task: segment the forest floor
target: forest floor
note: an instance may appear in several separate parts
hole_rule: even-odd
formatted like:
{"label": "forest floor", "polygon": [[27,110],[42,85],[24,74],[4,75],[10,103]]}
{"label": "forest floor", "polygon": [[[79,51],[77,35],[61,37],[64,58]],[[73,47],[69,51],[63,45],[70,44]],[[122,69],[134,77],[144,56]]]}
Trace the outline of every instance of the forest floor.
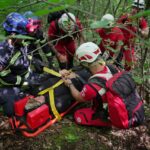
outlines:
{"label": "forest floor", "polygon": [[27,138],[23,136],[20,134],[14,134],[13,132],[7,131],[0,131],[0,150],[150,150],[150,108],[148,107],[147,106],[146,113],[146,120],[144,124],[144,125],[130,129],[125,130],[121,130],[114,128],[102,128],[88,127],[76,125],[73,121],[72,115],[68,115],[63,118],[63,120],[53,125],[36,137],[32,138]]}

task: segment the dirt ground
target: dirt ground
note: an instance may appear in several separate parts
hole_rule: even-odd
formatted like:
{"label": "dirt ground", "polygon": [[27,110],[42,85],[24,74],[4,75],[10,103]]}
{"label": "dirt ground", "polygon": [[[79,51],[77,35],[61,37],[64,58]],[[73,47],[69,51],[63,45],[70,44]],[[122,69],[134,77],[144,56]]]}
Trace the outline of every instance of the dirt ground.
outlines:
{"label": "dirt ground", "polygon": [[31,138],[27,138],[18,133],[16,134],[9,130],[7,131],[0,131],[0,150],[150,150],[150,109],[146,109],[146,120],[144,124],[142,126],[126,130],[121,130],[114,128],[100,128],[80,126],[75,124],[73,120],[72,114],[70,114],[64,117],[63,120],[54,124],[39,135],[37,137]]}

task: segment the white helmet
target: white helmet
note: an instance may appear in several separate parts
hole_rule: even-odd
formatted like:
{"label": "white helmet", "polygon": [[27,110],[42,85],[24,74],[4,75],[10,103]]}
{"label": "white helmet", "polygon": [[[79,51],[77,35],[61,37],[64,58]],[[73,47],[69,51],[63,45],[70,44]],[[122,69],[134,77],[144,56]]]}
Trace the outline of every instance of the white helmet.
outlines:
{"label": "white helmet", "polygon": [[91,42],[88,42],[81,44],[76,51],[76,56],[78,60],[82,63],[82,62],[91,63],[95,61],[101,53],[101,50],[100,49],[95,43]]}
{"label": "white helmet", "polygon": [[75,14],[69,13],[64,13],[60,18],[58,21],[58,25],[62,30],[66,32],[73,31],[75,28],[76,19],[74,15]]}
{"label": "white helmet", "polygon": [[101,19],[102,22],[106,22],[107,26],[105,27],[112,27],[112,25],[113,25],[115,20],[113,15],[109,14],[105,14]]}
{"label": "white helmet", "polygon": [[144,9],[145,7],[145,1],[143,0],[134,0],[132,6],[135,7],[139,8],[140,9]]}

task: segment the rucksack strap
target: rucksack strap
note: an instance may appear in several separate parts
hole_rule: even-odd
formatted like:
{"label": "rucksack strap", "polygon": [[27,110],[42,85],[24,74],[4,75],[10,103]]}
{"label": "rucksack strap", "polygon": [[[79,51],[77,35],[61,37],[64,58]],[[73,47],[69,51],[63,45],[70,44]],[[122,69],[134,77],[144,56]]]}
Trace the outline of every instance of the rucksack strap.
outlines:
{"label": "rucksack strap", "polygon": [[95,99],[98,100],[99,108],[98,108],[100,111],[103,110],[103,103],[101,95],[99,94],[97,89],[91,84],[90,83],[88,84],[97,94]]}
{"label": "rucksack strap", "polygon": [[118,69],[113,65],[110,64],[106,66],[110,69],[110,70],[112,74],[113,75],[117,73],[118,73]]}
{"label": "rucksack strap", "polygon": [[[89,79],[89,83],[90,82],[88,85],[93,89],[94,89],[94,92],[95,90],[97,94],[96,99],[98,99],[99,105],[100,105],[100,109],[102,109],[103,108],[102,95],[106,93],[106,84],[107,80],[105,79],[100,75],[101,76],[96,76],[92,78]],[[106,67],[108,67],[112,75],[110,76],[110,75],[107,77],[109,81],[109,78],[111,78],[111,76],[117,73],[118,71],[113,65],[109,65]],[[101,90],[98,91],[91,83],[95,83],[101,87]]]}
{"label": "rucksack strap", "polygon": [[55,20],[55,26],[58,33],[60,34],[60,29],[58,24],[58,20]]}
{"label": "rucksack strap", "polygon": [[106,88],[106,80],[104,78],[98,77],[94,77],[89,80],[90,82],[91,83],[95,83],[102,87],[102,88]]}

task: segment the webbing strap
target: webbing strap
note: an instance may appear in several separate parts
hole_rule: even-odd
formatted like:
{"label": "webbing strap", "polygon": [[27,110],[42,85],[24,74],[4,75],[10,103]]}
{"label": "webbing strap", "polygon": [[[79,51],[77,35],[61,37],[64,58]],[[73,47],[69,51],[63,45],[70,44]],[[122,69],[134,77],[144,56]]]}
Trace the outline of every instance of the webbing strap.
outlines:
{"label": "webbing strap", "polygon": [[11,58],[10,63],[10,64],[14,64],[18,58],[21,54],[21,52],[18,52]]}
{"label": "webbing strap", "polygon": [[49,92],[49,96],[50,98],[49,103],[50,101],[50,106],[55,117],[59,120],[61,120],[61,117],[57,110],[55,106],[54,97],[54,89],[50,89]]}
{"label": "webbing strap", "polygon": [[[15,54],[14,55],[11,59],[9,63],[11,64],[11,65],[15,63],[18,58],[21,54],[21,52],[18,52]],[[4,70],[0,72],[0,76],[4,77],[5,76],[9,74],[10,72],[11,74],[11,70],[9,68],[8,70]],[[6,84],[5,83],[5,85],[6,85]]]}
{"label": "webbing strap", "polygon": [[4,70],[0,72],[0,76],[3,77],[9,74],[10,72],[11,74],[11,70],[9,68],[8,70]]}
{"label": "webbing strap", "polygon": [[43,70],[44,71],[55,76],[60,77],[61,77],[61,74],[53,70],[46,67],[44,67]]}
{"label": "webbing strap", "polygon": [[63,83],[63,81],[61,78],[59,81],[52,86],[38,93],[40,95],[42,95],[48,92],[49,92],[49,103],[53,113],[55,117],[59,120],[61,119],[61,117],[58,112],[55,106],[54,91],[54,89]]}
{"label": "webbing strap", "polygon": [[38,93],[40,95],[42,95],[46,93],[52,89],[54,89],[63,83],[63,80],[61,78],[59,81],[52,86]]}
{"label": "webbing strap", "polygon": [[10,85],[14,85],[9,83],[8,83],[4,81],[0,78],[0,83],[3,85],[8,85],[6,86]]}
{"label": "webbing strap", "polygon": [[15,84],[18,85],[20,84],[22,80],[21,76],[17,75],[17,80]]}

